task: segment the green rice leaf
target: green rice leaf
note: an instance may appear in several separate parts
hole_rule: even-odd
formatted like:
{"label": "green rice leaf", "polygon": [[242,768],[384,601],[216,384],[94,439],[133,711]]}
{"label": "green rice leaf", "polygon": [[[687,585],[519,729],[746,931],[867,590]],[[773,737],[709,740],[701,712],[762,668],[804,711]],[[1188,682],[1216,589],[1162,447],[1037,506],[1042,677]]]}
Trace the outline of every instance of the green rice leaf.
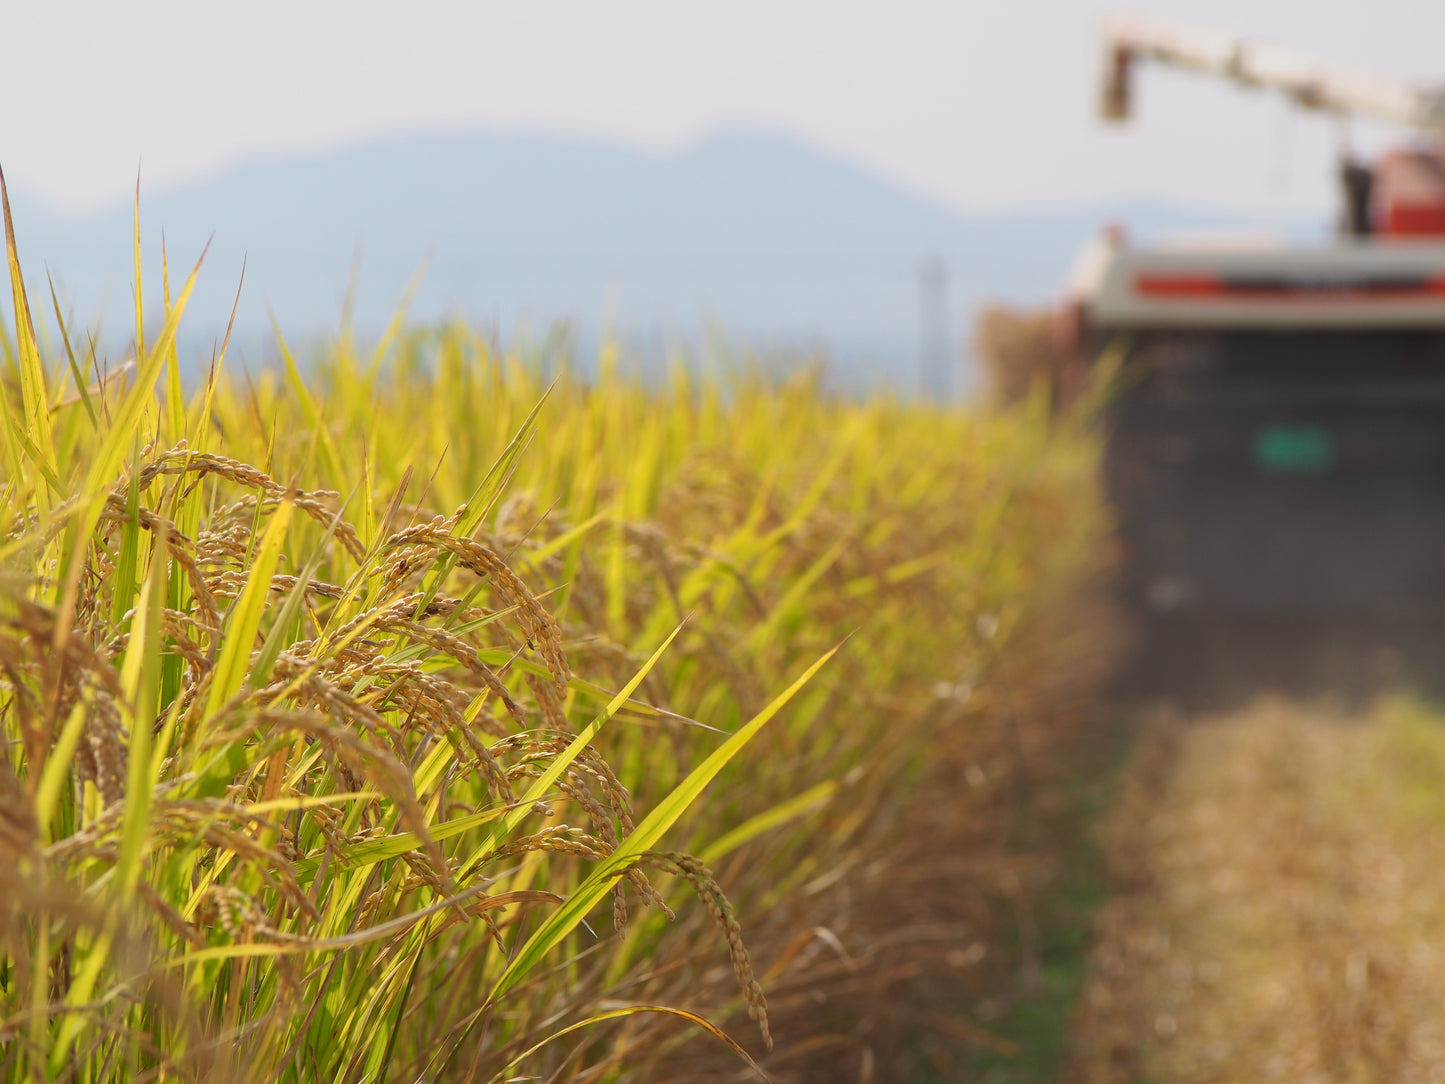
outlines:
{"label": "green rice leaf", "polygon": [[662,800],[608,858],[597,864],[587,878],[558,909],[550,914],[512,959],[488,996],[488,1004],[494,1004],[516,986],[581,923],[588,913],[607,895],[613,885],[645,852],[653,849],[667,831],[733,757],[794,697],[841,648],[841,644],[824,654],[784,691],[695,768],[666,798]]}
{"label": "green rice leaf", "polygon": [[738,848],[758,837],[827,804],[837,792],[839,785],[836,780],[825,780],[794,797],[750,818],[716,839],[699,853],[698,858],[705,865],[712,866]]}
{"label": "green rice leaf", "polygon": [[0,170],[0,206],[3,210],[6,251],[17,337],[16,342],[25,430],[34,447],[38,462],[51,478],[55,473],[52,443],[52,426],[46,393],[46,381],[19,261],[12,217],[3,172]]}
{"label": "green rice leaf", "polygon": [[213,675],[205,715],[214,716],[245,683],[256,636],[263,616],[294,506],[289,500],[284,500],[276,508],[254,557],[246,583],[228,616],[223,642]]}

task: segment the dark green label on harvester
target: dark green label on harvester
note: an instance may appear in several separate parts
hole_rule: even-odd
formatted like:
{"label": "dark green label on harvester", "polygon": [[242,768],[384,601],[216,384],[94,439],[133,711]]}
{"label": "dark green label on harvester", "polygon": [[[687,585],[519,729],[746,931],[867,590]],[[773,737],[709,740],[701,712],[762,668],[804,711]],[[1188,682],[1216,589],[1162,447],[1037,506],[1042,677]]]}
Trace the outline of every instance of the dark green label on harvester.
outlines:
{"label": "dark green label on harvester", "polygon": [[1335,465],[1337,456],[1336,444],[1332,433],[1319,425],[1270,425],[1257,433],[1253,447],[1254,463],[1267,473],[1284,474],[1321,474],[1329,472]]}

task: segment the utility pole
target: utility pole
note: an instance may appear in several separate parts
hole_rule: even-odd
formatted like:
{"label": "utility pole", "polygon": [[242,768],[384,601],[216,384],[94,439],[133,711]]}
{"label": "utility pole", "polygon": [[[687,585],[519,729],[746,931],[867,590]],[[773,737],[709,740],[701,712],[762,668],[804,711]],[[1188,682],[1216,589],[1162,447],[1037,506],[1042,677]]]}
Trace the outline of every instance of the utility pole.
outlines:
{"label": "utility pole", "polygon": [[920,363],[919,382],[920,394],[924,399],[941,403],[949,398],[951,393],[949,315],[947,266],[941,258],[934,254],[924,260],[920,269]]}

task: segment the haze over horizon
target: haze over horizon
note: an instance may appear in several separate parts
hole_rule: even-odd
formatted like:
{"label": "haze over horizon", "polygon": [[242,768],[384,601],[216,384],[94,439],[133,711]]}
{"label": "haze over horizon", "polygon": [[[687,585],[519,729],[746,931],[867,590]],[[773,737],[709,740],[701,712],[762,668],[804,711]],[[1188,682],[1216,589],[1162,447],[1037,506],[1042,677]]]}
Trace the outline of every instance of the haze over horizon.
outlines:
{"label": "haze over horizon", "polygon": [[[1279,100],[1182,73],[1149,69],[1140,80],[1138,118],[1126,128],[1109,131],[1094,118],[1101,21],[1118,6],[1098,0],[1029,0],[987,7],[908,0],[830,3],[813,0],[742,0],[724,7],[682,6],[655,0],[542,0],[524,5],[426,0],[399,12],[374,0],[347,4],[258,0],[242,10],[151,0],[120,6],[93,0],[62,0],[9,11],[0,62],[12,85],[33,90],[0,121],[0,148],[12,188],[59,210],[91,210],[127,200],[139,162],[155,190],[205,179],[258,157],[344,148],[399,135],[468,129],[595,139],[643,150],[677,149],[721,128],[743,127],[780,132],[874,169],[914,193],[967,214],[1062,208],[1119,199],[1146,199],[1248,214],[1322,214],[1333,203],[1333,161],[1341,134],[1328,119],[1296,113]],[[1368,9],[1285,0],[1135,0],[1139,14],[1279,43],[1329,63],[1395,77],[1444,81],[1445,5],[1380,0]],[[1366,149],[1401,134],[1355,123],[1350,139]]]}

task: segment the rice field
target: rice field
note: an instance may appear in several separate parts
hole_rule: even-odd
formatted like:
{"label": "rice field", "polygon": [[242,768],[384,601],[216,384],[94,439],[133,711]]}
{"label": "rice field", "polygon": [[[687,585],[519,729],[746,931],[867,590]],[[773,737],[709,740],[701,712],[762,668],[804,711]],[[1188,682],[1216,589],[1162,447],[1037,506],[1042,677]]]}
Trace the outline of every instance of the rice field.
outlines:
{"label": "rice field", "polygon": [[184,381],[174,338],[197,274],[146,276],[137,214],[135,338],[131,366],[105,365],[23,274],[7,203],[6,239],[13,303],[4,343],[0,572],[0,877],[0,1074],[7,1080],[384,1080],[903,1079],[923,1068],[946,1073],[961,1047],[1007,1048],[979,1007],[1009,996],[1020,966],[1016,928],[1047,864],[1047,845],[1029,837],[1031,801],[1055,751],[1086,715],[1104,647],[1081,615],[1100,566],[1102,515],[1086,408],[1054,417],[1043,394],[997,415],[882,398],[859,402],[828,395],[813,371],[778,377],[743,366],[706,376],[680,364],[663,383],[643,384],[609,351],[592,379],[540,370],[467,326],[393,327],[364,348],[347,333],[299,359],[278,336],[278,366],[253,376],[234,372],[220,343],[202,381]]}

